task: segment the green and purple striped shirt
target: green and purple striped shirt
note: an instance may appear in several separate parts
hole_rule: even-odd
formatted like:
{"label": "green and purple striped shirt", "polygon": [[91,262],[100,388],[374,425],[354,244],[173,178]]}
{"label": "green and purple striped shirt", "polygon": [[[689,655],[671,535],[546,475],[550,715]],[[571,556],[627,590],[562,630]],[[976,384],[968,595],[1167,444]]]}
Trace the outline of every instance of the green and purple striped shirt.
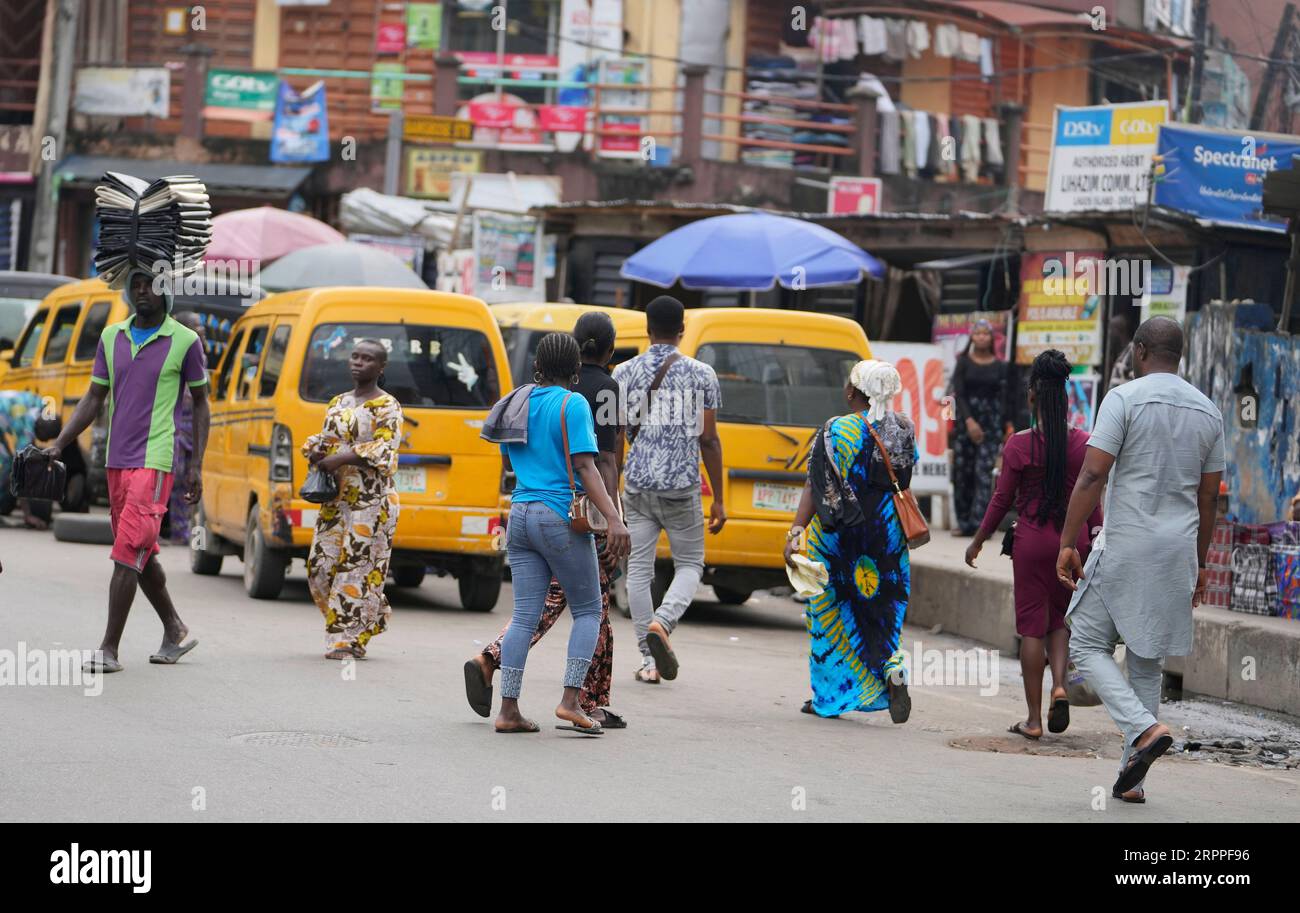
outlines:
{"label": "green and purple striped shirt", "polygon": [[111,469],[146,468],[172,472],[177,425],[183,404],[182,386],[197,387],[207,383],[206,367],[202,344],[195,332],[167,315],[155,334],[138,347],[134,344],[130,331],[133,318],[106,327],[101,336],[92,372],[92,381],[108,387],[108,433],[106,466]]}

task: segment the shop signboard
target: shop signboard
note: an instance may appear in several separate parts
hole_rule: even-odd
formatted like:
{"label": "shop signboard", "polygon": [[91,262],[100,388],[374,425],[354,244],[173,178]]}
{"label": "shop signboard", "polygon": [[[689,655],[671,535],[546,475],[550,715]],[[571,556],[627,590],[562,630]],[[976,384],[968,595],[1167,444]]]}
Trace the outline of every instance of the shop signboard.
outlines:
{"label": "shop signboard", "polygon": [[1156,101],[1085,107],[1056,106],[1055,111],[1044,209],[1050,212],[1125,210],[1146,201],[1152,157],[1156,150],[1157,130],[1168,118],[1168,102]]}

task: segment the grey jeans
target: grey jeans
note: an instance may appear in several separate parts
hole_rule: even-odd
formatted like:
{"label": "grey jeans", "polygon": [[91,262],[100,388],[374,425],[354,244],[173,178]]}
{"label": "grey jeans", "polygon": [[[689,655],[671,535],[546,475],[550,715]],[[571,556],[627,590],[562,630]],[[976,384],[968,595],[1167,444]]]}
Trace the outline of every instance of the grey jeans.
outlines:
{"label": "grey jeans", "polygon": [[[668,497],[652,491],[625,492],[623,501],[626,523],[631,536],[631,551],[628,561],[627,592],[635,631],[644,662],[651,659],[645,638],[651,621],[658,621],[668,633],[672,632],[689,606],[701,581],[704,565],[704,540],[705,526],[700,493],[676,497]],[[651,595],[656,550],[661,530],[666,531],[674,565],[673,580],[657,609]]]}
{"label": "grey jeans", "polygon": [[1161,692],[1163,658],[1147,658],[1136,655],[1131,649],[1126,649],[1127,680],[1114,659],[1114,651],[1119,639],[1118,632],[1101,596],[1093,588],[1082,595],[1078,604],[1068,616],[1070,631],[1070,656],[1099,697],[1123,734],[1124,748],[1120,763],[1121,772],[1131,756],[1133,743],[1146,729],[1156,724]]}

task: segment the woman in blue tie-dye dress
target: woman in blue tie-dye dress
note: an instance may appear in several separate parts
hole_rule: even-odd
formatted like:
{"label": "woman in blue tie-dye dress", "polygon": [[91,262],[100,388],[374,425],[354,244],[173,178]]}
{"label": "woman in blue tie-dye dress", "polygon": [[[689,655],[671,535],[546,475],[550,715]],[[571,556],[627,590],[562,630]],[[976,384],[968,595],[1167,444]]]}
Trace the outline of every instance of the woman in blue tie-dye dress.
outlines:
{"label": "woman in blue tie-dye dress", "polygon": [[854,366],[845,393],[851,413],[831,420],[818,433],[809,462],[809,475],[785,550],[787,564],[797,550],[826,568],[829,581],[807,604],[806,619],[811,640],[809,662],[813,697],[802,706],[805,713],[831,718],[850,711],[889,710],[894,723],[904,723],[911,712],[899,642],[910,591],[910,567],[907,541],[895,510],[892,485],[872,428],[888,452],[901,488],[907,488],[918,456],[912,422],[887,407],[902,385],[897,372],[890,364],[869,359]]}

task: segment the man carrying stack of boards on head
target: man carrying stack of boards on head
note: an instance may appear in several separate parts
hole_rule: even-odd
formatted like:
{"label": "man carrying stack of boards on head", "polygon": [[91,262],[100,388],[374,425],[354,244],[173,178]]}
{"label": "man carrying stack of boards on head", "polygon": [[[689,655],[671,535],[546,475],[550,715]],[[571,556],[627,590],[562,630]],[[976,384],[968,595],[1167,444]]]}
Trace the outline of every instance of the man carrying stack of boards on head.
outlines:
{"label": "man carrying stack of boards on head", "polygon": [[171,317],[174,282],[198,268],[212,230],[205,186],[190,176],[166,177],[150,183],[110,172],[96,192],[101,244],[95,263],[104,281],[122,292],[133,313],[127,320],[105,327],[99,342],[88,390],[46,455],[54,460],[90,425],[102,406],[108,409],[107,469],[113,544],[107,627],[98,653],[83,666],[87,672],[120,672],[119,642],[137,590],[142,589],[164,625],[162,645],[149,659],[150,663],[172,665],[197,645],[173,605],[158,556],[160,530],[175,480],[177,425],[186,388],[191,393],[193,413],[193,451],[183,481],[186,501],[194,505],[201,497],[202,459],[209,431],[206,365],[202,343],[196,332]]}

